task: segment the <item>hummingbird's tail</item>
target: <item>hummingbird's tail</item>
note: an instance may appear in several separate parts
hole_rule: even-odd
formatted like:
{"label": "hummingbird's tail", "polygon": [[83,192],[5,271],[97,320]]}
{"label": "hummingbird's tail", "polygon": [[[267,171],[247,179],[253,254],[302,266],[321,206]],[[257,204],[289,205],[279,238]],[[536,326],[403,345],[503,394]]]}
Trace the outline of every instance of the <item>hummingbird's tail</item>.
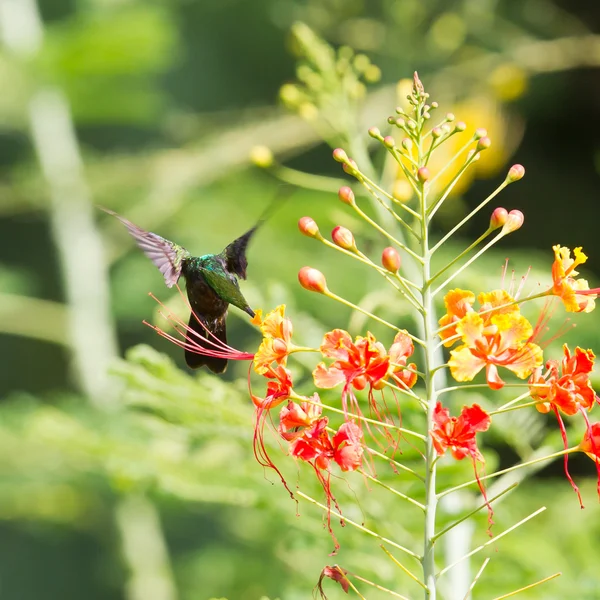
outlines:
{"label": "hummingbird's tail", "polygon": [[[185,359],[187,364],[190,368],[195,369],[205,365],[214,373],[222,373],[226,370],[228,362],[227,358],[210,355],[213,353],[219,353],[219,346],[227,347],[226,321],[226,314],[221,318],[200,322],[194,313],[191,313],[189,321],[189,327],[187,335],[192,341],[194,345],[206,349],[206,353],[185,349]],[[191,329],[195,334],[191,333]]]}

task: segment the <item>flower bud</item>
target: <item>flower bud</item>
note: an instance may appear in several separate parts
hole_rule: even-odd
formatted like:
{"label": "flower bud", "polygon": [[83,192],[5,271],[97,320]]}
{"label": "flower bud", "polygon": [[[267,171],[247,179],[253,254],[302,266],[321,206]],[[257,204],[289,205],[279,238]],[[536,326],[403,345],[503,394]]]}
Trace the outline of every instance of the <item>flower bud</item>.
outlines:
{"label": "flower bud", "polygon": [[430,173],[427,167],[422,167],[418,170],[417,175],[418,179],[422,184],[430,178]]}
{"label": "flower bud", "polygon": [[412,150],[413,144],[410,138],[404,138],[401,143],[402,147],[406,150],[410,152]]}
{"label": "flower bud", "polygon": [[484,128],[479,128],[475,130],[474,136],[475,140],[478,140],[482,138],[487,136],[487,130]]}
{"label": "flower bud", "polygon": [[506,179],[509,183],[515,182],[523,178],[525,174],[525,170],[523,166],[519,164],[515,164],[510,168],[508,173]]}
{"label": "flower bud", "polygon": [[358,172],[357,163],[352,159],[348,158],[346,163],[344,162],[342,167],[344,171],[348,174],[358,177]]}
{"label": "flower bud", "polygon": [[346,153],[343,149],[339,148],[336,148],[333,152],[333,157],[337,162],[344,163],[348,161],[348,157]]}
{"label": "flower bud", "polygon": [[523,213],[519,210],[511,210],[508,214],[507,220],[503,226],[502,231],[503,234],[507,234],[517,230],[523,225],[524,221],[524,217]]}
{"label": "flower bud", "polygon": [[439,106],[438,102],[434,101],[431,104],[431,108],[433,109],[437,109]]}
{"label": "flower bud", "polygon": [[435,140],[443,135],[443,131],[441,127],[434,127],[431,131],[432,136]]}
{"label": "flower bud", "polygon": [[339,199],[344,203],[353,206],[355,203],[355,197],[353,192],[351,188],[347,186],[344,186],[339,189],[338,194]]}
{"label": "flower bud", "polygon": [[346,250],[356,251],[357,249],[354,237],[351,231],[346,228],[342,226],[338,226],[333,229],[331,236],[334,243],[338,246]]}
{"label": "flower bud", "polygon": [[479,140],[475,149],[479,152],[480,152],[487,149],[491,146],[491,140],[489,137],[485,136],[480,139]]}
{"label": "flower bud", "polygon": [[316,238],[320,236],[319,232],[319,228],[316,222],[310,216],[306,216],[299,219],[298,223],[298,227],[301,232],[308,237]]}
{"label": "flower bud", "polygon": [[400,269],[401,263],[401,259],[399,254],[395,248],[391,247],[388,247],[383,250],[381,260],[383,267],[387,270],[391,272],[396,273]]}
{"label": "flower bud", "polygon": [[381,139],[381,133],[378,127],[370,127],[368,131],[369,136],[375,139]]}
{"label": "flower bud", "polygon": [[327,288],[325,276],[319,271],[311,267],[306,266],[301,268],[298,274],[298,280],[302,287],[309,291],[312,291],[320,293],[327,291]]}
{"label": "flower bud", "polygon": [[493,212],[490,221],[490,230],[494,230],[505,225],[508,217],[508,211],[502,207],[497,207]]}
{"label": "flower bud", "polygon": [[455,124],[455,131],[462,132],[463,132],[466,130],[467,126],[465,122],[461,121],[460,121]]}
{"label": "flower bud", "polygon": [[446,116],[446,120],[447,122],[451,122],[455,120],[455,115],[452,113],[447,113]]}
{"label": "flower bud", "polygon": [[395,141],[393,137],[391,136],[387,136],[383,138],[383,143],[386,148],[393,148],[395,145]]}
{"label": "flower bud", "polygon": [[405,119],[401,118],[397,118],[392,121],[392,124],[394,124],[398,127],[400,128],[404,128],[406,124],[406,123]]}
{"label": "flower bud", "polygon": [[264,168],[269,168],[273,163],[273,155],[271,151],[268,147],[261,145],[252,147],[250,154],[250,159],[257,167]]}

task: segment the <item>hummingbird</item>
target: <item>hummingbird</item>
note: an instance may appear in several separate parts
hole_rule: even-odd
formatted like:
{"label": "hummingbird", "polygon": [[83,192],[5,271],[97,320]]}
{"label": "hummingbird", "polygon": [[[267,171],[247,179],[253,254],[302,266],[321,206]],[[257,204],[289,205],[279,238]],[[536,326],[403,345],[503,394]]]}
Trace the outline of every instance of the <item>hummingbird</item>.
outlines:
{"label": "hummingbird", "polygon": [[145,230],[109,209],[99,207],[104,211],[114,216],[125,225],[139,247],[160,271],[168,288],[172,288],[182,275],[186,282],[187,295],[192,311],[189,320],[189,329],[197,334],[194,338],[194,342],[208,350],[208,354],[198,354],[185,348],[185,359],[188,366],[195,369],[205,365],[214,373],[222,373],[226,370],[228,362],[226,358],[210,356],[210,351],[215,348],[217,340],[227,345],[226,318],[230,303],[254,318],[255,314],[244,297],[239,287],[238,278],[246,279],[247,262],[246,249],[253,235],[266,218],[262,217],[255,226],[229,244],[218,254],[206,254],[202,256],[194,256],[183,247],[156,234]]}

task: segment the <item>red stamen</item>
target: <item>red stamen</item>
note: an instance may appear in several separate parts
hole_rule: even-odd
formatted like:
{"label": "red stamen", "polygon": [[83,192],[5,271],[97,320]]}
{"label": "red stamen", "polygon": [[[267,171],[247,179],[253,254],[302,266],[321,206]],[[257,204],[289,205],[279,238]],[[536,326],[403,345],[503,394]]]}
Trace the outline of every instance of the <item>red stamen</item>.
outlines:
{"label": "red stamen", "polygon": [[[587,415],[586,411],[580,406],[580,411],[584,418],[592,447],[594,456],[595,458],[594,462],[596,467],[597,473],[597,491],[600,502],[600,462],[598,450],[599,450],[596,445],[595,439],[592,433],[592,428]],[[596,395],[596,399],[598,398]]]}
{"label": "red stamen", "polygon": [[[574,491],[576,492],[580,505],[583,510],[584,507],[581,495],[578,487],[573,480],[568,470],[568,454],[564,454],[564,468],[565,474]],[[568,448],[568,442],[565,425],[561,417],[557,407],[553,403],[552,407],[558,421],[561,434],[563,441],[564,449],[567,450]]]}

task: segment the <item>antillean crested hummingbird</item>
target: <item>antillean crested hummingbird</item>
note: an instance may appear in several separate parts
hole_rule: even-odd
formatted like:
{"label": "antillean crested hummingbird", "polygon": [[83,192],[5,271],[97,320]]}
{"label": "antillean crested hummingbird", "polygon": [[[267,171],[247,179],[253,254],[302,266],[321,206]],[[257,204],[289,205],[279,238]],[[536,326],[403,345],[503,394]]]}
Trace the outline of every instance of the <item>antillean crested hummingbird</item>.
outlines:
{"label": "antillean crested hummingbird", "polygon": [[254,317],[255,313],[248,304],[239,287],[238,278],[245,279],[247,266],[246,250],[249,242],[256,230],[265,220],[264,215],[255,226],[229,244],[218,254],[206,254],[202,256],[193,256],[185,248],[154,233],[144,230],[111,210],[101,207],[106,212],[114,216],[124,224],[140,248],[161,272],[168,287],[174,286],[182,275],[185,279],[188,299],[192,310],[189,321],[189,329],[195,332],[194,343],[207,349],[207,354],[201,354],[185,349],[185,359],[188,366],[195,369],[205,365],[213,372],[221,373],[226,370],[228,359],[210,355],[210,350],[215,347],[216,340],[227,345],[226,320],[228,305],[233,305]]}

